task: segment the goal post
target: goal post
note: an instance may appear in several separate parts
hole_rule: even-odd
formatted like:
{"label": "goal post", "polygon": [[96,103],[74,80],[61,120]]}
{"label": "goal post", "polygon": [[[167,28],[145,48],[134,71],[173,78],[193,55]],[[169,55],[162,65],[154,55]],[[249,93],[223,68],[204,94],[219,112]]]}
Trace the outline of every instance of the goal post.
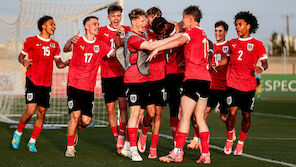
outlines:
{"label": "goal post", "polygon": [[[73,3],[69,0],[59,1],[36,1],[20,0],[20,9],[19,16],[14,18],[15,22],[12,22],[13,19],[4,19],[0,16],[0,121],[13,124],[17,123],[22,114],[24,113],[26,108],[25,99],[25,73],[26,69],[18,62],[17,58],[22,48],[22,44],[27,37],[39,34],[37,23],[38,19],[44,15],[49,15],[53,17],[56,24],[56,28],[55,35],[51,37],[58,42],[61,48],[66,42],[79,28],[78,20],[81,20],[88,15],[97,15],[98,11],[108,8],[110,5],[124,3],[116,0],[89,2]],[[67,126],[69,118],[67,103],[66,85],[67,83],[68,67],[61,69],[57,69],[54,64],[53,75],[53,82],[51,96],[51,105],[46,114],[45,124],[57,126]],[[92,124],[95,126],[104,126],[108,125],[108,115],[105,106],[101,88],[101,80],[100,73],[98,72],[95,90],[95,95],[94,114]],[[61,56],[64,61],[72,56],[72,53],[61,53]],[[29,123],[34,123],[36,117],[36,113],[32,118]]]}

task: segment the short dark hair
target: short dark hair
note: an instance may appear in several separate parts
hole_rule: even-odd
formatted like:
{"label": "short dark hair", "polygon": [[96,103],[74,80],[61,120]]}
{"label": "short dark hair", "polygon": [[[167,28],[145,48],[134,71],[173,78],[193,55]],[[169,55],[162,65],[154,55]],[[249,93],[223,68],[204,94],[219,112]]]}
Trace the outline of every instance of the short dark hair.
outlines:
{"label": "short dark hair", "polygon": [[136,19],[140,17],[141,16],[147,16],[147,14],[143,9],[137,8],[135,9],[133,9],[129,14],[130,21],[133,21],[131,20]]}
{"label": "short dark hair", "polygon": [[215,24],[215,28],[221,26],[223,26],[224,30],[227,31],[228,31],[228,24],[225,22],[221,20],[219,22],[218,20]]}
{"label": "short dark hair", "polygon": [[86,17],[83,21],[83,25],[85,26],[86,22],[93,18],[98,20],[98,17],[94,16],[90,16]]}
{"label": "short dark hair", "polygon": [[112,5],[108,8],[107,13],[108,11],[108,16],[111,12],[120,11],[122,13],[123,10],[121,6],[117,5]]}
{"label": "short dark hair", "polygon": [[161,32],[165,27],[165,25],[169,23],[165,18],[161,17],[157,17],[153,20],[152,25],[152,30],[155,32],[153,33],[160,34]]}
{"label": "short dark hair", "polygon": [[250,24],[250,34],[253,33],[255,33],[259,27],[259,25],[257,21],[257,19],[253,14],[248,11],[242,11],[238,13],[237,13],[234,18],[234,23],[236,26],[236,22],[238,19],[242,19],[248,24]]}
{"label": "short dark hair", "polygon": [[148,17],[149,15],[152,16],[150,15],[155,16],[156,15],[158,17],[162,16],[162,14],[161,10],[157,7],[152,7],[147,10]]}
{"label": "short dark hair", "polygon": [[39,31],[41,32],[43,28],[42,27],[43,24],[49,20],[53,19],[52,20],[54,19],[50,16],[46,15],[42,16],[44,17],[39,18],[38,22],[37,23]]}
{"label": "short dark hair", "polygon": [[199,23],[202,17],[202,12],[199,8],[199,6],[192,5],[184,9],[183,14],[184,15],[191,15],[193,16],[195,21]]}

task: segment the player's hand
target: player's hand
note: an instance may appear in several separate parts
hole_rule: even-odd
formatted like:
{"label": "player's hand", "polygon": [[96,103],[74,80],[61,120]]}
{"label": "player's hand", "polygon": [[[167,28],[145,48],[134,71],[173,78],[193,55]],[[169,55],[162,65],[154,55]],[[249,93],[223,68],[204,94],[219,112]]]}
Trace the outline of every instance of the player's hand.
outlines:
{"label": "player's hand", "polygon": [[218,67],[217,63],[215,62],[207,66],[207,69],[210,70],[215,71],[213,72],[218,72],[216,68]]}
{"label": "player's hand", "polygon": [[80,31],[78,31],[78,33],[71,38],[70,39],[69,41],[72,43],[77,43],[78,39],[79,39],[79,35]]}
{"label": "player's hand", "polygon": [[64,63],[66,66],[69,66],[70,62],[71,59],[66,60]]}
{"label": "player's hand", "polygon": [[254,65],[255,69],[255,72],[258,74],[263,72],[262,68],[258,66]]}
{"label": "player's hand", "polygon": [[146,60],[146,62],[149,62],[154,58],[154,56],[155,58],[158,53],[159,52],[158,49],[156,49],[152,51]]}
{"label": "player's hand", "polygon": [[28,68],[33,64],[32,59],[28,59],[30,60],[24,60],[24,62],[22,63],[25,68]]}

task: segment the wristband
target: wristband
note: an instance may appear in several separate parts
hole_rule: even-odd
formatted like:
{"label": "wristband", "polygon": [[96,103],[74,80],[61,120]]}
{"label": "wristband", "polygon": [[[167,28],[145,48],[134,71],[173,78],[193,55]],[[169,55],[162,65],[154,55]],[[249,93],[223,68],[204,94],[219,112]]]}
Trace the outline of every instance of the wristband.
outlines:
{"label": "wristband", "polygon": [[260,67],[262,70],[262,72],[265,70],[261,65]]}
{"label": "wristband", "polygon": [[218,61],[215,62],[216,67],[220,66],[219,65]]}

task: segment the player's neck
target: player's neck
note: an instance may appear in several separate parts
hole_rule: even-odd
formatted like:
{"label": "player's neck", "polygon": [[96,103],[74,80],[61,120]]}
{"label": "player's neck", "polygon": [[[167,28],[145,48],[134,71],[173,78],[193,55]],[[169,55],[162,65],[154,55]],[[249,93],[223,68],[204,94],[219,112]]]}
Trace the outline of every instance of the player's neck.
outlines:
{"label": "player's neck", "polygon": [[223,39],[220,39],[222,40],[217,40],[217,43],[222,43],[227,40]]}
{"label": "player's neck", "polygon": [[117,30],[118,26],[115,26],[111,24],[107,25],[110,26],[108,27],[115,31]]}
{"label": "player's neck", "polygon": [[85,37],[88,41],[93,41],[94,40],[96,35],[95,34],[87,33],[86,32]]}
{"label": "player's neck", "polygon": [[190,25],[189,29],[196,27],[199,27],[199,23],[198,22],[194,22]]}
{"label": "player's neck", "polygon": [[250,33],[247,33],[241,36],[238,37],[242,38],[250,38]]}
{"label": "player's neck", "polygon": [[42,31],[39,36],[42,38],[46,39],[50,39],[50,34],[44,31]]}

